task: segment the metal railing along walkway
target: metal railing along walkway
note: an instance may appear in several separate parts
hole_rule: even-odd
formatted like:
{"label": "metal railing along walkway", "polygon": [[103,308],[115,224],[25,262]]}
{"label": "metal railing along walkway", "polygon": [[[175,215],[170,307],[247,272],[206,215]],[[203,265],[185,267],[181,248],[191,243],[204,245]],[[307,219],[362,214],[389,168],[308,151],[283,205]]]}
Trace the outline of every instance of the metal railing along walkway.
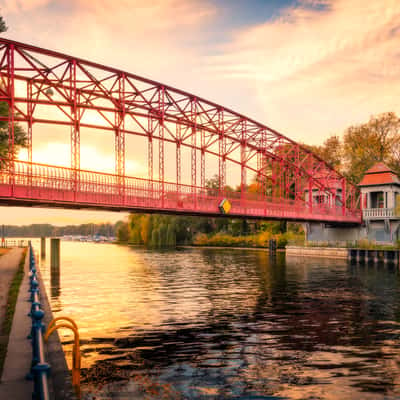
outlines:
{"label": "metal railing along walkway", "polygon": [[50,371],[50,365],[46,362],[44,344],[44,334],[45,326],[42,321],[45,314],[41,306],[40,297],[39,283],[37,275],[36,262],[31,242],[29,244],[29,267],[30,291],[31,311],[29,315],[32,319],[32,324],[31,333],[29,336],[32,342],[32,363],[31,372],[28,377],[32,378],[34,382],[34,389],[32,397],[33,400],[50,400],[48,380],[48,376]]}

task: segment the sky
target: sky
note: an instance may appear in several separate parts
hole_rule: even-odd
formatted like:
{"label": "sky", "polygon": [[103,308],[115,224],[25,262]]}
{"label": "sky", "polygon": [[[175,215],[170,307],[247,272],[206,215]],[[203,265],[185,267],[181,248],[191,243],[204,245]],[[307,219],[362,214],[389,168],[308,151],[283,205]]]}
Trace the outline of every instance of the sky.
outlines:
{"label": "sky", "polygon": [[[5,37],[58,51],[112,66],[174,86],[223,105],[269,126],[298,141],[317,145],[333,134],[341,135],[348,126],[367,121],[371,115],[389,111],[400,113],[399,93],[400,89],[400,2],[395,0],[114,0],[0,0],[0,12],[9,27]],[[20,224],[42,222],[58,224],[120,220],[125,214],[121,213],[0,208],[0,218],[3,222]],[[62,153],[62,144],[44,140],[37,144],[37,154],[43,157]],[[89,141],[81,150],[107,164],[113,163],[112,155],[94,148]],[[142,160],[134,160],[127,168],[140,174]]]}

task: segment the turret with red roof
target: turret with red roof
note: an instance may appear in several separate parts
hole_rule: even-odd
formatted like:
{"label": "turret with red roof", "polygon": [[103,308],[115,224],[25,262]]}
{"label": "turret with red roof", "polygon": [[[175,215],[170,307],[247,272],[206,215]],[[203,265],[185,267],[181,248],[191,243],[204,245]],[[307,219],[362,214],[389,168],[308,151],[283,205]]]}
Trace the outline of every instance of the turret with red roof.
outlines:
{"label": "turret with red roof", "polygon": [[399,239],[400,235],[399,229],[400,225],[400,177],[383,162],[379,162],[371,168],[367,170],[359,185],[361,191],[361,195],[363,214],[363,219],[366,225],[368,238],[379,242],[393,242]]}

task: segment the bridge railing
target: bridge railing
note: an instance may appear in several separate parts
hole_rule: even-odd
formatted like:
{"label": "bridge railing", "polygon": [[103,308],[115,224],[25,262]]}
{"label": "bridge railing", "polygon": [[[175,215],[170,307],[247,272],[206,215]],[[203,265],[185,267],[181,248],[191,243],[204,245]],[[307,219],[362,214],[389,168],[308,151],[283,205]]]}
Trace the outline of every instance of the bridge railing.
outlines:
{"label": "bridge railing", "polygon": [[264,196],[259,193],[244,193],[221,190],[133,177],[123,176],[100,172],[83,170],[77,171],[70,168],[20,161],[15,161],[12,168],[2,169],[0,175],[0,196],[8,196],[25,199],[35,199],[52,202],[71,202],[78,204],[102,205],[112,207],[118,207],[169,210],[205,213],[219,213],[218,204],[224,198],[230,199],[232,205],[231,214],[238,215],[260,217],[276,217],[296,219],[306,219],[310,217],[322,219],[360,218],[360,214],[356,211],[346,210],[345,215],[341,206],[326,204],[313,204],[311,208],[305,201]]}

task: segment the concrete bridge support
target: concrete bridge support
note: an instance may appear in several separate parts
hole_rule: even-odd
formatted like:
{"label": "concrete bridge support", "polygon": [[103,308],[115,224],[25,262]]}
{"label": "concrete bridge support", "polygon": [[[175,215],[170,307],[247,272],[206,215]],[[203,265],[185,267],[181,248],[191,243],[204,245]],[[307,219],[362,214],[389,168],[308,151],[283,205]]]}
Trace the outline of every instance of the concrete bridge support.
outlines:
{"label": "concrete bridge support", "polygon": [[366,237],[366,233],[365,228],[361,226],[349,227],[338,226],[322,223],[304,223],[303,226],[305,233],[306,240],[312,242],[326,242],[330,243],[347,242],[352,242],[357,241]]}
{"label": "concrete bridge support", "polygon": [[58,238],[51,238],[51,268],[58,268],[60,265],[60,239]]}

